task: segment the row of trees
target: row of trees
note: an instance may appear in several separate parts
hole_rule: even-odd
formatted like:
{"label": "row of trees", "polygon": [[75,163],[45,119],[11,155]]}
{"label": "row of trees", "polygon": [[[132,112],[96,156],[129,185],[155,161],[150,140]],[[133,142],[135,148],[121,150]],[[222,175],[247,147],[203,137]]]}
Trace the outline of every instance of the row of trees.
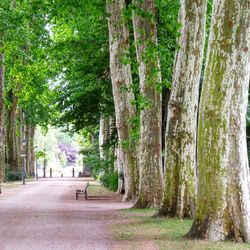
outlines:
{"label": "row of trees", "polygon": [[[194,217],[194,222],[188,236],[216,240],[223,240],[232,236],[238,241],[249,241],[250,231],[249,169],[247,155],[246,132],[246,118],[248,95],[250,55],[249,51],[250,41],[249,33],[250,29],[249,1],[234,2],[224,1],[213,1],[213,9],[211,18],[207,52],[205,59],[203,57],[205,49],[207,1],[181,1],[179,20],[181,25],[178,43],[180,47],[176,52],[171,93],[169,98],[166,127],[165,162],[165,184],[163,186],[161,150],[162,101],[160,56],[158,52],[157,17],[157,2],[150,0],[139,1],[135,0],[128,6],[132,9],[133,35],[129,29],[129,22],[126,18],[127,4],[124,0],[107,1],[109,29],[110,67],[118,135],[119,153],[125,176],[125,199],[135,201],[135,207],[160,207],[158,215],[185,217]],[[135,46],[138,70],[140,97],[143,105],[140,109],[139,141],[134,143],[132,139],[132,125],[137,113],[134,94],[131,90],[133,83],[131,59],[124,61],[130,57],[131,38]],[[205,61],[204,73],[202,74],[203,61]],[[199,103],[200,86],[201,94]]]}
{"label": "row of trees", "polygon": [[[97,128],[101,116],[114,116],[114,106],[110,81],[107,24],[105,10],[105,4],[98,0],[81,3],[77,1],[41,1],[37,0],[27,1],[3,0],[0,4],[1,17],[0,22],[1,31],[0,36],[0,57],[1,61],[0,78],[1,89],[0,94],[0,157],[1,161],[0,168],[0,178],[2,182],[11,175],[18,177],[21,173],[23,165],[23,159],[20,155],[27,155],[25,167],[29,176],[34,170],[34,140],[35,128],[40,125],[45,131],[49,124],[60,126],[73,132],[79,132],[84,138],[82,144],[86,149],[86,141],[90,140],[93,146],[91,137],[96,139]],[[115,131],[111,137],[116,137]],[[112,156],[109,161],[114,161]]]}
{"label": "row of trees", "polygon": [[0,6],[0,11],[1,15],[0,22],[0,97],[0,160],[0,176],[1,182],[10,175],[15,175],[22,170],[23,160],[22,155],[27,155],[26,160],[27,175],[31,175],[34,170],[35,153],[34,152],[34,141],[35,127],[39,124],[43,126],[48,123],[49,117],[49,108],[50,96],[47,82],[48,78],[48,65],[46,61],[46,55],[45,48],[48,41],[48,33],[45,28],[46,24],[46,10],[45,6],[39,6],[38,1],[18,1],[2,0]]}

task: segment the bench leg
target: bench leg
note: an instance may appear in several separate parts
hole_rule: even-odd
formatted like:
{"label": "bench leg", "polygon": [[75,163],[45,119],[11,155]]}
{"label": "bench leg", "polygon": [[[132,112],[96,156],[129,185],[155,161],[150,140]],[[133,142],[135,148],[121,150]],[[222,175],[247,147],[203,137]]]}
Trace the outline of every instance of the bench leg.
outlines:
{"label": "bench leg", "polygon": [[87,192],[85,192],[85,200],[87,200],[88,196]]}
{"label": "bench leg", "polygon": [[76,192],[76,200],[78,200],[78,194]]}

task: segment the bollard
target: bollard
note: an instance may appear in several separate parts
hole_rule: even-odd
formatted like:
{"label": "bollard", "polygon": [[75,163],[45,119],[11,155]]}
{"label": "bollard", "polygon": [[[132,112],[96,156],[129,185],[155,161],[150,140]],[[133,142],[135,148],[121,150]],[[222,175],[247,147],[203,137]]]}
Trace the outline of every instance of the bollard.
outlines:
{"label": "bollard", "polygon": [[52,178],[52,168],[50,168],[50,178]]}
{"label": "bollard", "polygon": [[76,169],[72,168],[72,176],[74,179],[75,175],[75,170]]}

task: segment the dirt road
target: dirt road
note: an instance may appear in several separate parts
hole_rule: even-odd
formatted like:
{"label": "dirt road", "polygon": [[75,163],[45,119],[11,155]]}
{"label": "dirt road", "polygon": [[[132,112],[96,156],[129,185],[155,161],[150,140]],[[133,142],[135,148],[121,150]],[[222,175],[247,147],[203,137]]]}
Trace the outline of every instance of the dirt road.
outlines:
{"label": "dirt road", "polygon": [[46,179],[27,183],[25,186],[19,186],[13,189],[3,190],[3,194],[0,195],[0,249],[3,250],[48,250],[53,249],[64,250],[86,250],[112,249],[113,241],[106,227],[111,223],[114,223],[114,215],[117,209],[131,206],[114,200],[110,201],[104,200],[75,201],[74,189],[80,189],[83,184],[83,180],[75,179]]}

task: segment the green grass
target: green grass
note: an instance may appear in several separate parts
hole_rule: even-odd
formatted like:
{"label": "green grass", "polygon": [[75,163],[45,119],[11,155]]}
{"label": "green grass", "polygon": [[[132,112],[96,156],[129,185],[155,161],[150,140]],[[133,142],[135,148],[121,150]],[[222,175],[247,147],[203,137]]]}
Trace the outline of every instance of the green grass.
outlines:
{"label": "green grass", "polygon": [[90,184],[89,188],[88,189],[88,194],[91,196],[113,196],[114,194],[115,193],[107,189],[101,185],[96,185]]}
{"label": "green grass", "polygon": [[[22,180],[14,180],[16,181],[11,181],[1,182],[1,186],[5,188],[14,188],[19,186],[22,185]],[[27,178],[26,177],[25,182],[32,182],[35,180],[31,178]]]}
{"label": "green grass", "polygon": [[13,181],[11,182],[1,183],[1,187],[5,189],[8,189],[15,188],[21,185],[21,182],[19,181]]}
{"label": "green grass", "polygon": [[114,238],[121,243],[126,243],[127,249],[140,249],[141,244],[151,245],[153,249],[172,250],[176,249],[195,250],[237,250],[250,249],[250,244],[240,244],[229,241],[216,243],[207,241],[197,240],[189,240],[183,237],[189,230],[192,224],[192,220],[169,219],[163,218],[152,218],[156,211],[152,209],[128,209],[119,211],[121,220],[111,227]]}

